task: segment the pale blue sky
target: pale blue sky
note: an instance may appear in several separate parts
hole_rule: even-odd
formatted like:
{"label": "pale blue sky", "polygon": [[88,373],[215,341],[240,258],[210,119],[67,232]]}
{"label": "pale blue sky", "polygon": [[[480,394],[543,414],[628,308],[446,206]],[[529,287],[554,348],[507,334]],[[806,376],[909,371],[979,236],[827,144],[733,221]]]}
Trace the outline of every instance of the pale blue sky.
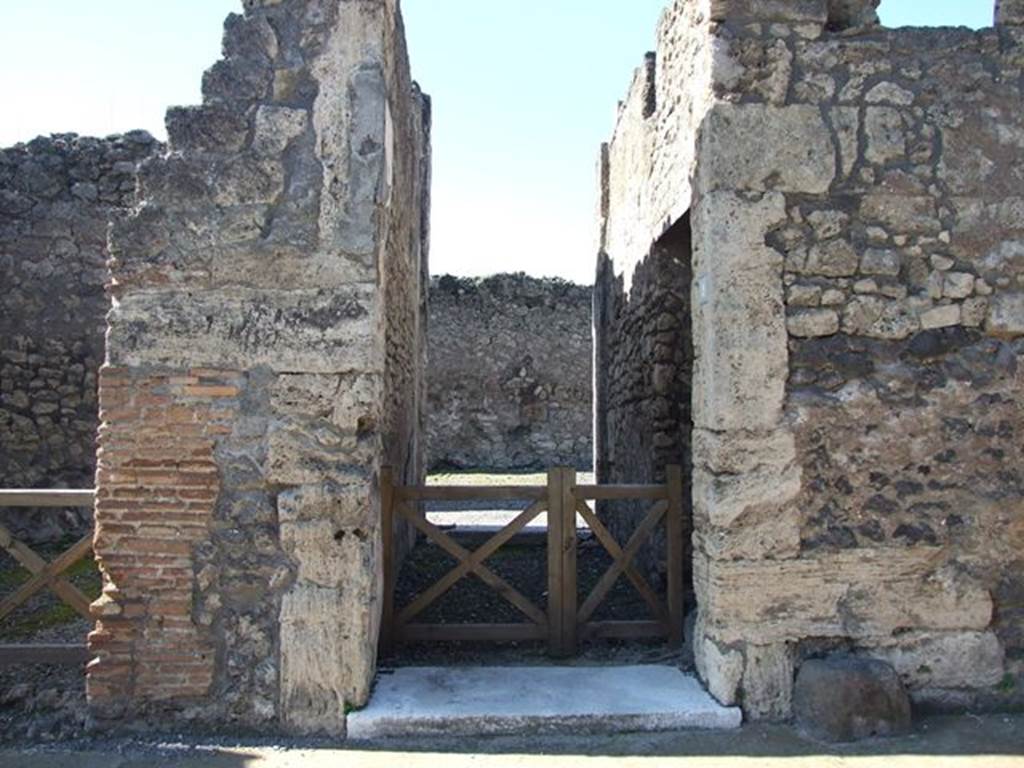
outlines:
{"label": "pale blue sky", "polygon": [[[403,0],[414,75],[434,99],[434,162],[433,271],[475,275],[517,270],[590,282],[593,271],[593,223],[596,150],[611,131],[615,108],[644,52],[653,47],[656,22],[665,0]],[[5,96],[0,122],[0,147],[53,131],[100,135],[142,127],[163,138],[163,113],[167,105],[197,103],[201,73],[218,58],[222,18],[242,5],[238,0],[0,0],[0,90]],[[991,23],[993,0],[882,0],[883,21],[891,27],[908,24],[985,26]]]}

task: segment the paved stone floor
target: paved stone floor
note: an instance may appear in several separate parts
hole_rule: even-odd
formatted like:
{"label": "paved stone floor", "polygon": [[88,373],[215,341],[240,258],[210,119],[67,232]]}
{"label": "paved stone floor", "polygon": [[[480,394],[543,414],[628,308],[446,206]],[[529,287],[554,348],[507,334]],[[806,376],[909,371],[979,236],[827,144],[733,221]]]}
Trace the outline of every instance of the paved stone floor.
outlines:
{"label": "paved stone floor", "polygon": [[939,768],[1024,768],[1024,715],[999,715],[980,717],[940,717],[921,720],[914,735],[899,739],[871,741],[844,747],[825,746],[804,740],[788,727],[755,725],[736,730],[596,737],[507,737],[488,739],[453,739],[382,742],[370,747],[344,749],[304,746],[180,745],[116,741],[83,745],[77,750],[5,750],[0,746],[0,765],[4,768],[361,768],[493,768],[565,768],[579,765],[588,768]]}

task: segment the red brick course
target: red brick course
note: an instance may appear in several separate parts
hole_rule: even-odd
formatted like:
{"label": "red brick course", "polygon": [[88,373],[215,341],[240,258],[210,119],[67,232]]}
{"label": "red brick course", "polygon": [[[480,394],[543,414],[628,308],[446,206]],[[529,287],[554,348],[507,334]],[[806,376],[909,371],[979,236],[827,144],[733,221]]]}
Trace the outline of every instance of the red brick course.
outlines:
{"label": "red brick course", "polygon": [[87,686],[90,701],[97,706],[195,700],[208,696],[214,675],[215,656],[212,638],[192,620],[195,579],[193,548],[208,538],[221,483],[213,452],[219,437],[230,434],[243,376],[231,371],[192,370],[156,375],[107,366],[101,369],[99,385],[100,419],[94,549],[104,576],[104,596],[92,606],[97,625],[89,637],[89,648],[96,658],[88,665]]}

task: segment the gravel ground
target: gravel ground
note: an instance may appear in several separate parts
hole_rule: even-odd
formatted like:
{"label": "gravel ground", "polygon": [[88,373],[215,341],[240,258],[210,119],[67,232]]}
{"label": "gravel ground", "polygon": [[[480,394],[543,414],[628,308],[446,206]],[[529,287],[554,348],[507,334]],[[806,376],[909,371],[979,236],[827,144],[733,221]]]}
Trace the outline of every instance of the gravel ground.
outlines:
{"label": "gravel ground", "polygon": [[[533,642],[492,644],[447,642],[409,645],[398,648],[393,656],[381,661],[387,666],[470,664],[523,664],[556,663],[548,659],[544,642]],[[512,623],[526,620],[519,610],[476,577],[471,576],[463,579],[416,618],[416,622],[446,624],[473,623]],[[487,561],[488,567],[515,587],[543,611],[547,603],[547,557],[544,536],[526,533],[506,545]],[[688,672],[692,667],[686,652],[670,652],[661,640],[597,641],[583,644],[574,663],[675,663]],[[406,558],[396,587],[396,607],[399,611],[456,565],[455,560],[431,541],[421,541]],[[580,605],[612,563],[611,558],[588,531],[578,531],[578,600]],[[642,620],[650,618],[647,607],[630,583],[622,576],[594,615],[594,620]],[[479,547],[489,537],[485,534],[456,532],[449,532],[453,539],[469,550]],[[651,580],[652,587],[660,592],[661,585]]]}
{"label": "gravel ground", "polygon": [[[84,668],[80,666],[34,665],[0,666],[0,743],[25,740],[41,743],[76,737],[84,732],[86,713]],[[91,627],[90,622],[80,617],[47,588],[0,622],[0,644],[83,644]],[[91,561],[84,561],[69,571],[70,581],[91,598],[99,595],[100,577]],[[7,553],[0,553],[0,595],[10,594],[27,576]],[[36,549],[44,559],[51,559],[61,551],[68,542]]]}

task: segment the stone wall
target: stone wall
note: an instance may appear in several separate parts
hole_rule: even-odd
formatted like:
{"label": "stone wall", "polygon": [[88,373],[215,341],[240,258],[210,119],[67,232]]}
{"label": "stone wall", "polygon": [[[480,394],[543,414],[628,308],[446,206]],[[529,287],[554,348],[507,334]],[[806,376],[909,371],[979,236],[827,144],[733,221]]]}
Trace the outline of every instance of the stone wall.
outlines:
{"label": "stone wall", "polygon": [[589,287],[516,275],[499,275],[481,280],[445,276],[432,280],[430,293],[428,458],[431,470],[480,469],[494,471],[542,470],[567,464],[588,471],[592,464],[591,330],[592,292]]}
{"label": "stone wall", "polygon": [[98,624],[90,637],[88,692],[93,714],[101,726],[148,718],[162,727],[190,722],[264,731],[344,734],[346,710],[366,703],[373,677],[382,597],[379,469],[387,462],[409,481],[420,480],[420,414],[422,318],[429,119],[423,97],[410,80],[401,20],[395,0],[321,3],[316,0],[247,1],[245,15],[227,19],[223,57],[203,78],[203,105],[169,110],[169,151],[143,165],[140,175],[141,204],[111,232],[113,310],[109,316],[107,359],[100,375],[100,443],[95,548],[104,576],[103,596],[93,605]]}
{"label": "stone wall", "polygon": [[[96,374],[104,354],[105,316],[109,305],[103,289],[106,274],[108,221],[134,201],[136,164],[160,147],[147,133],[139,132],[102,139],[65,135],[44,137],[0,151],[0,335],[0,488],[93,488],[97,418]],[[83,529],[92,517],[86,510],[11,513],[4,509],[2,519],[20,535],[36,541]]]}
{"label": "stone wall", "polygon": [[[599,255],[595,289],[595,469],[599,483],[662,483],[668,464],[686,466],[685,482],[691,481],[691,401],[693,354],[691,321],[692,231],[689,213],[697,131],[710,99],[710,58],[700,26],[704,17],[699,3],[678,3],[665,10],[658,29],[659,47],[636,72],[626,99],[620,105],[613,140],[602,148],[600,162]],[[645,513],[644,505],[620,502],[598,504],[598,514],[624,542]],[[655,578],[664,575],[665,542],[659,531],[640,555]],[[685,528],[692,527],[692,511],[687,504]],[[687,556],[686,587],[692,579]]]}
{"label": "stone wall", "polygon": [[[660,193],[640,193],[640,214],[616,205],[615,158],[631,158],[638,171],[685,153],[674,144],[693,143],[693,164],[669,197],[691,208],[693,255],[693,496],[698,669],[715,696],[756,718],[788,716],[794,671],[805,657],[840,651],[883,658],[895,666],[920,704],[981,706],[1006,702],[1022,673],[1024,489],[1017,476],[1022,388],[1019,373],[1023,320],[1019,157],[1024,149],[1021,98],[1024,39],[1006,2],[995,30],[881,29],[872,2],[753,3],[746,0],[676,3],[663,20],[657,57],[655,103],[641,123],[624,113],[607,156],[612,164],[602,260],[640,265],[644,248],[607,233],[629,231],[635,243],[655,243],[664,230],[666,206]],[[695,36],[709,75],[704,97],[662,90],[660,72],[693,55]],[[700,122],[698,132],[666,131],[665,109]]]}

